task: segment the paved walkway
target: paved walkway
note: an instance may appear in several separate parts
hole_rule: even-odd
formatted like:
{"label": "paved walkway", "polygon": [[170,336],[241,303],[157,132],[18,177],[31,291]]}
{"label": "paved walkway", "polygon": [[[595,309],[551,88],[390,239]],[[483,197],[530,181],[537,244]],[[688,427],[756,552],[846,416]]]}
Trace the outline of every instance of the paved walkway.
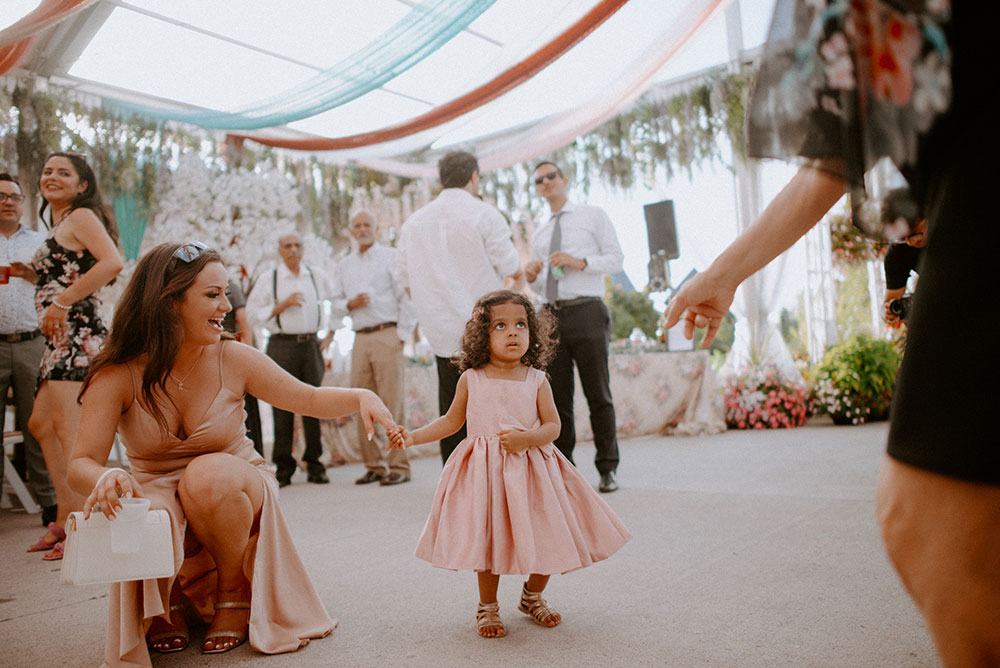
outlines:
{"label": "paved walkway", "polygon": [[[521,581],[513,576],[501,579],[500,601],[509,636],[495,641],[475,635],[476,584],[474,575],[437,570],[411,556],[432,498],[441,463],[436,458],[415,460],[412,483],[386,488],[352,485],[364,467],[352,465],[328,470],[333,484],[318,487],[300,480],[282,491],[282,505],[300,552],[330,613],[341,620],[333,634],[293,654],[266,657],[244,646],[224,656],[201,656],[195,646],[180,654],[154,656],[154,667],[257,665],[268,668],[439,666],[614,667],[650,666],[744,668],[911,668],[940,666],[923,622],[885,559],[874,517],[874,486],[885,440],[885,424],[846,427],[818,424],[790,431],[732,432],[710,437],[643,437],[621,443],[620,491],[606,497],[635,537],[610,560],[569,575],[553,577],[546,596],[565,621],[554,629],[538,627],[515,609]],[[102,659],[107,588],[60,586],[57,566],[23,550],[40,535],[39,517],[7,512],[0,519],[0,666],[96,668]],[[581,445],[578,458],[583,474],[596,482],[591,444]]]}

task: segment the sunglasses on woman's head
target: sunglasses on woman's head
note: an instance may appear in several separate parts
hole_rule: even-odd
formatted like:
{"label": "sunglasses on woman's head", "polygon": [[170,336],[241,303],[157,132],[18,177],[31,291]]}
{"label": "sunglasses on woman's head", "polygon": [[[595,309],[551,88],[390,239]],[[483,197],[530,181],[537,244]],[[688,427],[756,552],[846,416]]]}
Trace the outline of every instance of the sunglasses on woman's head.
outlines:
{"label": "sunglasses on woman's head", "polygon": [[178,259],[184,261],[185,263],[189,263],[195,259],[204,251],[208,250],[209,247],[205,244],[199,241],[195,241],[184,245],[183,245],[174,251],[173,256]]}

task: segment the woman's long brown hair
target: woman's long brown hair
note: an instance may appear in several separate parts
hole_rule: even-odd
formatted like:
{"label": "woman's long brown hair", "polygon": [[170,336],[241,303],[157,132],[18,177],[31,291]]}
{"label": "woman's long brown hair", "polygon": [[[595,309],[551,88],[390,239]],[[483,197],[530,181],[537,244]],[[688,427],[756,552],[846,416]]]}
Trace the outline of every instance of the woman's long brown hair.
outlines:
{"label": "woman's long brown hair", "polygon": [[196,258],[187,263],[173,254],[184,245],[167,243],[157,246],[146,253],[139,262],[116,308],[109,334],[100,353],[96,356],[85,379],[79,397],[83,396],[97,373],[107,366],[128,363],[143,355],[147,356],[138,400],[163,429],[167,428],[166,419],[154,399],[154,389],[166,393],[165,382],[174,364],[183,339],[183,327],[176,308],[201,271],[211,262],[222,262],[218,253],[210,249],[202,250]]}

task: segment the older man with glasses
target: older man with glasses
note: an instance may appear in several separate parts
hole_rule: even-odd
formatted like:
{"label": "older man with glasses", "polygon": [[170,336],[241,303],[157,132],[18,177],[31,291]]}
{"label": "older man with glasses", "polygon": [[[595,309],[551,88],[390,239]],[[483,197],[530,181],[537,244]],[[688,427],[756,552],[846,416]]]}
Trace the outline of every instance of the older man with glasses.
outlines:
{"label": "older man with glasses", "polygon": [[562,426],[554,445],[572,462],[576,438],[574,419],[575,364],[590,411],[590,418],[596,450],[595,464],[600,476],[599,491],[605,493],[618,489],[615,475],[619,461],[615,412],[610,386],[608,355],[611,331],[610,313],[603,301],[605,276],[621,272],[623,255],[614,227],[606,214],[601,208],[570,202],[567,193],[569,183],[558,166],[550,161],[538,163],[533,172],[536,190],[550,204],[550,218],[535,231],[531,244],[531,259],[525,267],[525,275],[533,290],[543,298],[545,305],[556,316],[560,340],[556,355],[548,368],[554,398]]}
{"label": "older man with glasses", "polygon": [[[34,273],[27,267],[37,248],[44,242],[45,236],[20,224],[25,200],[17,180],[5,171],[0,176],[0,431],[6,430],[5,416],[8,391],[13,387],[16,427],[23,436],[23,466],[17,467],[22,475],[27,474],[29,488],[43,509],[42,521],[45,526],[56,520],[56,498],[40,446],[26,426],[34,404],[34,392],[46,340],[41,335],[34,303]],[[4,481],[0,474],[0,487]]]}
{"label": "older man with glasses", "polygon": [[[324,369],[322,350],[333,338],[332,331],[322,343],[316,336],[322,324],[322,302],[330,299],[333,291],[329,278],[320,270],[306,266],[302,261],[303,245],[300,235],[293,233],[280,237],[278,251],[281,261],[272,272],[264,273],[257,281],[248,299],[247,308],[251,323],[264,326],[271,332],[266,352],[278,365],[298,379],[313,386],[321,386]],[[276,475],[280,486],[290,485],[296,466],[292,451],[294,414],[273,407],[274,443],[272,459],[277,468]],[[330,481],[319,458],[323,452],[319,422],[316,418],[302,416],[305,441],[304,460],[307,466],[307,481],[324,485]]]}

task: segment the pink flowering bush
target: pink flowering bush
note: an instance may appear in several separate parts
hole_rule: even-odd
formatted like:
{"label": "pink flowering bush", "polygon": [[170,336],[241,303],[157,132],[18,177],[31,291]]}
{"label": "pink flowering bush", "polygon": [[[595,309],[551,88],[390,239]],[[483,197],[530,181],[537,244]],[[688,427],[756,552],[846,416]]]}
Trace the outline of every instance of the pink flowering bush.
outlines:
{"label": "pink flowering bush", "polygon": [[786,381],[773,369],[749,368],[727,382],[724,397],[725,418],[728,428],[745,429],[790,428],[806,424],[808,401],[806,387]]}

